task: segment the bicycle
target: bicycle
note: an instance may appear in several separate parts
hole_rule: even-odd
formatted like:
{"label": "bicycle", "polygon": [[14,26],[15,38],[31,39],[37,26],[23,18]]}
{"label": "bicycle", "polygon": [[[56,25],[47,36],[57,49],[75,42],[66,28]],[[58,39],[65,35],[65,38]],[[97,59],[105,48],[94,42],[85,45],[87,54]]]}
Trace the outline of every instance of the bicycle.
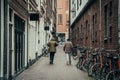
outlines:
{"label": "bicycle", "polygon": [[110,70],[111,69],[111,65],[112,55],[110,53],[106,53],[106,55],[104,55],[104,59],[105,58],[103,62],[103,65],[100,72],[100,80],[103,79],[101,80],[105,80],[107,74]]}
{"label": "bicycle", "polygon": [[118,54],[114,56],[113,59],[112,64],[112,68],[110,72],[108,72],[108,74],[106,76],[106,80],[120,80],[120,66],[118,62],[120,61],[120,54]]}
{"label": "bicycle", "polygon": [[97,60],[98,52],[94,49],[92,53],[91,51],[91,57],[92,57],[90,61],[89,60],[90,64],[89,62],[88,72],[88,76],[92,77],[93,75],[93,69],[92,71],[94,65],[95,66],[97,63],[98,65]]}
{"label": "bicycle", "polygon": [[85,72],[85,69],[83,67],[83,62],[85,61],[86,53],[86,48],[84,47],[80,48],[77,48],[80,50],[81,56],[80,56],[78,61],[76,65],[76,67],[80,69],[80,70],[84,70]]}
{"label": "bicycle", "polygon": [[47,57],[48,53],[48,47],[45,45],[43,45],[42,54],[44,57]]}

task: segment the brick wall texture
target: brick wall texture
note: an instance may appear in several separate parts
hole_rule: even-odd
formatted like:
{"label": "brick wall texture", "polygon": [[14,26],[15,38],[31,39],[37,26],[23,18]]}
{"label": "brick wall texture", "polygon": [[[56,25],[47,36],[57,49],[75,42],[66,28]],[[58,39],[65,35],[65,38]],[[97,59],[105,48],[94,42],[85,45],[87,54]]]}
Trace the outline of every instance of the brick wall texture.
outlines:
{"label": "brick wall texture", "polygon": [[[81,16],[80,15],[76,21],[75,21],[74,25],[71,26],[72,33],[71,37],[72,37],[73,44],[76,45],[78,44],[79,45],[92,47],[97,48],[101,46],[102,47],[106,49],[114,49],[118,48],[119,44],[118,46],[118,0],[101,0],[101,27],[100,24],[100,5],[99,0],[96,0],[89,6],[88,7]],[[107,18],[108,24],[107,28],[108,34],[107,32],[108,36],[106,38],[105,36],[105,11],[106,13],[105,8],[107,5],[108,14]]]}

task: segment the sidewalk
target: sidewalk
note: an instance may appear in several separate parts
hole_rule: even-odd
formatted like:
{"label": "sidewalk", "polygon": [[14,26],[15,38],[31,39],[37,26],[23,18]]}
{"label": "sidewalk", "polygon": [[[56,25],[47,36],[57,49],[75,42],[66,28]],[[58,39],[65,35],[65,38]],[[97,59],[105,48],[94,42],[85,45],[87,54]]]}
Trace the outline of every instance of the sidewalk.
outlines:
{"label": "sidewalk", "polygon": [[87,74],[87,73],[84,72],[79,70],[75,67],[76,61],[75,62],[72,58],[72,65],[66,65],[66,59],[65,52],[64,54],[62,47],[64,46],[58,46],[57,53],[55,55],[54,64],[52,65],[49,64],[49,57],[42,57],[32,66],[28,69],[26,70],[17,77],[16,80],[90,80],[90,79]]}

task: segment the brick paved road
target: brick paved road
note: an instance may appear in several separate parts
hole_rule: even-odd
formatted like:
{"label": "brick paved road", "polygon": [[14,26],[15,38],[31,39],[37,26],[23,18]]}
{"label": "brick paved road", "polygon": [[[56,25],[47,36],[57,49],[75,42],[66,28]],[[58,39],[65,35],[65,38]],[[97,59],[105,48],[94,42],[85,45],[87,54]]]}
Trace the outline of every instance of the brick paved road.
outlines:
{"label": "brick paved road", "polygon": [[84,72],[79,70],[75,67],[76,61],[72,60],[72,65],[66,65],[66,58],[64,52],[62,50],[62,46],[58,46],[57,52],[55,56],[55,60],[53,65],[50,65],[49,62],[49,57],[43,57],[38,60],[35,64],[28,69],[26,70],[17,77],[16,80],[92,80],[86,75],[88,74]]}

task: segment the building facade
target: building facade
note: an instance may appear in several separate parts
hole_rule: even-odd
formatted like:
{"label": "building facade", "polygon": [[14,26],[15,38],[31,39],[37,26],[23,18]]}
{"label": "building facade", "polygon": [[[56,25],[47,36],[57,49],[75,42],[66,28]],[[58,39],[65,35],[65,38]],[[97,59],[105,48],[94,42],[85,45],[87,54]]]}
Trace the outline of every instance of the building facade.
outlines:
{"label": "building facade", "polygon": [[[28,68],[34,63],[42,56],[42,49],[45,44],[51,39],[52,35],[52,33],[56,33],[56,0],[52,0],[48,1],[44,0],[1,0],[0,3],[0,80],[12,80],[23,71]],[[50,29],[46,28],[48,29],[46,32],[45,27],[48,26],[49,26]],[[48,10],[49,12],[46,11]]]}
{"label": "building facade", "polygon": [[68,37],[69,39],[69,0],[57,0],[57,30],[58,40],[61,41],[65,41]]}
{"label": "building facade", "polygon": [[51,19],[52,23],[51,27],[52,25],[52,35],[57,38],[57,34],[56,36],[57,32],[56,34],[57,22],[57,0],[52,0],[52,18]]}
{"label": "building facade", "polygon": [[97,48],[114,49],[118,49],[120,44],[119,43],[119,37],[118,32],[119,34],[118,17],[119,19],[118,14],[119,7],[118,9],[119,3],[118,5],[119,0],[116,1],[112,0],[80,0],[70,0],[70,20],[71,34],[71,38],[74,45],[87,46]]}
{"label": "building facade", "polygon": [[45,0],[41,0],[41,6],[42,18],[40,19],[43,19],[43,22],[40,23],[43,25],[43,30],[45,33],[45,37],[44,35],[45,39],[45,44],[49,42],[52,37],[56,37],[56,2],[58,1],[54,0],[48,0],[50,1]]}
{"label": "building facade", "polygon": [[27,2],[22,0],[20,1],[16,0],[12,0],[10,1],[6,0],[6,2],[4,4],[6,5],[4,11],[5,11],[4,13],[6,17],[4,17],[5,22],[4,23],[4,29],[5,27],[4,32],[5,32],[4,35],[3,41],[5,41],[4,43],[3,62],[3,79],[7,80],[7,79],[11,80],[18,74],[22,71],[24,70],[27,65],[27,57],[25,56],[29,55],[27,53],[27,23],[28,15]]}
{"label": "building facade", "polygon": [[28,20],[28,25],[27,23],[28,29],[26,30],[28,30],[27,34],[28,33],[27,37],[28,35],[28,44],[26,45],[28,45],[27,49],[28,47],[28,51],[27,62],[29,63],[27,63],[29,66],[33,64],[40,55],[41,54],[40,49],[38,46],[41,44],[39,43],[40,39],[39,37],[40,37],[39,33],[40,31],[39,27],[40,29],[40,23],[39,25],[40,19],[40,15],[39,17],[40,13],[38,6],[41,5],[37,3],[41,3],[34,0],[28,0],[28,15],[29,13]]}

